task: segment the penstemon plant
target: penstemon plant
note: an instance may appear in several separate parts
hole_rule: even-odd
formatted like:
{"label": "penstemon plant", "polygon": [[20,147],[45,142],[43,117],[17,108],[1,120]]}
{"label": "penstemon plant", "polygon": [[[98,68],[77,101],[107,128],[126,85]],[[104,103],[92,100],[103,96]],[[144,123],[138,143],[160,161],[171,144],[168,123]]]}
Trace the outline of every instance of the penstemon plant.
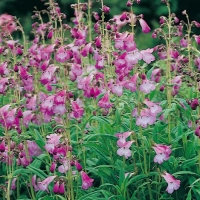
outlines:
{"label": "penstemon plant", "polygon": [[[129,11],[114,16],[110,19],[106,18],[112,8],[104,4],[103,0],[83,2],[79,1],[71,6],[74,11],[72,22],[68,24],[64,22],[66,17],[55,0],[44,1],[48,9],[40,11],[36,9],[32,17],[35,21],[32,25],[33,40],[27,40],[23,27],[17,18],[7,14],[0,15],[0,148],[0,198],[9,200],[16,199],[51,200],[83,200],[96,199],[125,200],[196,199],[200,199],[200,109],[199,104],[200,92],[200,36],[193,33],[193,29],[200,28],[200,24],[196,21],[191,22],[186,11],[183,11],[183,20],[179,20],[174,13],[171,13],[169,0],[161,0],[168,11],[168,16],[161,16],[159,22],[161,26],[152,31],[152,39],[159,38],[161,42],[157,46],[141,50],[137,46],[137,35],[135,31],[140,26],[143,33],[148,34],[151,30],[142,14],[138,15],[134,14],[134,5],[140,1],[129,0],[125,3]],[[22,33],[22,42],[12,35],[15,30]],[[95,2],[101,8],[95,11],[92,7]],[[47,23],[43,19],[43,15],[49,16]]]}

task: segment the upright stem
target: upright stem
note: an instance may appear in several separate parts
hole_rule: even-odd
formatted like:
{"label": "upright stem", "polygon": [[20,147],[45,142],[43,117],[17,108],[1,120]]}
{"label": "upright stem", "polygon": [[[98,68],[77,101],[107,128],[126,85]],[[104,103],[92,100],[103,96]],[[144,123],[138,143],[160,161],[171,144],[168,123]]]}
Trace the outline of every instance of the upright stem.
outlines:
{"label": "upright stem", "polygon": [[92,0],[88,0],[88,21],[89,35],[89,42],[93,41],[92,40],[92,35],[91,22],[91,6],[89,5],[91,5],[90,1]]}
{"label": "upright stem", "polygon": [[150,200],[154,200],[153,199],[151,188],[149,181],[148,175],[147,162],[146,154],[145,150],[145,146],[143,138],[142,129],[141,125],[140,128],[140,138],[142,142],[143,155],[144,159],[144,167],[145,175],[147,176],[146,181],[149,183],[147,185],[149,194]]}
{"label": "upright stem", "polygon": [[[166,76],[168,85],[167,90],[167,96],[169,110],[171,107],[171,87],[169,86],[171,83],[171,63],[170,61],[171,57],[170,53],[171,49],[171,14],[170,5],[171,4],[167,3],[168,13],[169,13],[168,18],[169,19],[168,26],[168,35],[166,39],[167,54],[166,71]],[[168,118],[168,140],[170,144],[171,141],[171,117],[169,113]]]}

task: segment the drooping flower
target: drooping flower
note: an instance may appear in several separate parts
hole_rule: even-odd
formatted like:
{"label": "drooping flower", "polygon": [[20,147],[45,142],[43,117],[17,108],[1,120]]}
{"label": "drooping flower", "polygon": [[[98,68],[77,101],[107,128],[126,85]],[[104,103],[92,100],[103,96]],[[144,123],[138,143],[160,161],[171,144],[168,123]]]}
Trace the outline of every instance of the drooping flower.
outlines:
{"label": "drooping flower", "polygon": [[48,177],[44,180],[40,182],[39,181],[37,185],[39,189],[40,190],[44,191],[47,190],[48,192],[48,185],[54,180],[56,176],[50,176]]}
{"label": "drooping flower", "polygon": [[142,19],[139,19],[139,22],[142,28],[142,32],[145,33],[149,33],[151,29],[150,28],[147,23],[146,23],[144,19],[140,18]]}
{"label": "drooping flower", "polygon": [[172,151],[171,150],[171,146],[164,145],[160,144],[154,144],[153,148],[155,151],[157,155],[154,157],[154,162],[156,162],[160,164],[161,164],[165,161],[168,160],[170,155]]}
{"label": "drooping flower", "polygon": [[198,35],[194,35],[195,40],[198,45],[200,45],[200,35],[196,36]]}
{"label": "drooping flower", "polygon": [[168,186],[166,190],[169,194],[172,194],[174,190],[178,190],[180,186],[180,182],[182,181],[175,179],[175,177],[168,173],[166,171],[162,176],[168,184]]}
{"label": "drooping flower", "polygon": [[76,159],[74,163],[77,170],[80,171],[82,170],[82,167],[80,163],[79,163]]}
{"label": "drooping flower", "polygon": [[91,179],[84,171],[81,171],[82,185],[82,189],[86,190],[91,187],[94,180],[95,179]]}
{"label": "drooping flower", "polygon": [[17,30],[17,26],[15,22],[14,21],[13,16],[7,14],[3,14],[1,15],[0,16],[0,25],[2,32],[9,32],[10,34],[14,31]]}
{"label": "drooping flower", "polygon": [[124,147],[126,144],[126,138],[128,138],[131,134],[133,132],[126,132],[122,133],[118,133],[114,135],[118,138],[119,138],[117,141],[118,148],[119,147]]}
{"label": "drooping flower", "polygon": [[112,107],[112,103],[110,103],[109,96],[109,91],[107,91],[103,97],[102,97],[98,103],[98,106],[102,108],[108,109]]}
{"label": "drooping flower", "polygon": [[79,119],[83,116],[84,112],[84,109],[81,107],[79,105],[76,101],[72,101],[71,105],[72,103],[72,111],[70,116],[74,118]]}
{"label": "drooping flower", "polygon": [[139,88],[140,90],[141,91],[145,93],[145,94],[149,94],[150,92],[156,89],[156,85],[155,87],[154,82],[147,79],[143,80],[142,79],[142,83]]}
{"label": "drooping flower", "polygon": [[130,149],[131,146],[134,141],[130,141],[126,142],[123,146],[124,147],[122,147],[117,150],[117,154],[120,156],[123,156],[127,159],[130,157],[132,153]]}

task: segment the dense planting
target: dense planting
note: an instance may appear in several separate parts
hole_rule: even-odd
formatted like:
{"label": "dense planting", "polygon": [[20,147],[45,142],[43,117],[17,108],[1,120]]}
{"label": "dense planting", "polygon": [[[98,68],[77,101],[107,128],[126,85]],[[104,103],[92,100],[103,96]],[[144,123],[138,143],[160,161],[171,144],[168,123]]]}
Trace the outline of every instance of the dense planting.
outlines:
{"label": "dense planting", "polygon": [[[140,0],[125,2],[130,11],[121,13],[108,20],[104,17],[113,9],[104,5],[103,0],[99,1],[100,10],[92,10],[92,2],[73,4],[74,16],[70,25],[63,22],[66,16],[55,1],[44,2],[48,9],[40,11],[34,10],[32,29],[34,36],[33,41],[28,41],[19,20],[8,14],[0,14],[0,158],[0,189],[1,199],[10,199],[56,200],[60,199],[77,200],[102,199],[106,200],[181,199],[200,199],[200,109],[199,104],[200,92],[200,36],[193,33],[200,26],[196,21],[190,21],[186,11],[183,11],[183,21],[179,20],[174,13],[170,13],[170,5],[168,0],[161,0],[170,15],[160,17],[160,27],[152,31],[145,20],[145,16],[133,14],[134,6]],[[144,34],[149,34],[149,39],[160,38],[160,45],[146,49],[138,49],[135,30],[141,29]],[[15,31],[21,32],[23,41],[18,40],[12,36]],[[48,17],[48,21],[43,21],[43,16]]]}

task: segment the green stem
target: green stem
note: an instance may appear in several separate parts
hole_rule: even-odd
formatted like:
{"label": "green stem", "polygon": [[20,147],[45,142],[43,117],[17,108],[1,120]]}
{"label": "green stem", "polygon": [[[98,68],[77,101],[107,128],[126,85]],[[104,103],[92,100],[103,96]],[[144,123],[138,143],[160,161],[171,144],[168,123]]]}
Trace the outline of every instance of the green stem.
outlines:
{"label": "green stem", "polygon": [[149,183],[147,185],[149,194],[150,200],[153,200],[152,191],[151,190],[151,186],[149,182],[148,174],[147,161],[145,149],[145,144],[144,143],[142,131],[142,127],[140,127],[140,138],[142,142],[143,157],[144,159],[144,167],[145,175],[147,176],[146,181]]}
{"label": "green stem", "polygon": [[32,183],[32,179],[30,174],[29,176],[29,180],[31,192],[32,199],[35,200],[36,200],[36,199],[33,187]]}
{"label": "green stem", "polygon": [[[170,73],[171,67],[171,63],[170,61],[171,57],[170,53],[171,49],[171,23],[172,23],[171,19],[171,15],[170,4],[168,3],[167,2],[168,14],[169,12],[168,17],[169,20],[168,25],[168,38],[166,38],[167,55],[167,61],[166,66],[167,64],[166,71],[166,76],[168,84],[169,85],[171,84],[171,71]],[[169,113],[168,118],[168,140],[170,144],[171,142],[171,117]],[[167,88],[167,96],[169,110],[171,107],[171,87],[169,86]]]}

